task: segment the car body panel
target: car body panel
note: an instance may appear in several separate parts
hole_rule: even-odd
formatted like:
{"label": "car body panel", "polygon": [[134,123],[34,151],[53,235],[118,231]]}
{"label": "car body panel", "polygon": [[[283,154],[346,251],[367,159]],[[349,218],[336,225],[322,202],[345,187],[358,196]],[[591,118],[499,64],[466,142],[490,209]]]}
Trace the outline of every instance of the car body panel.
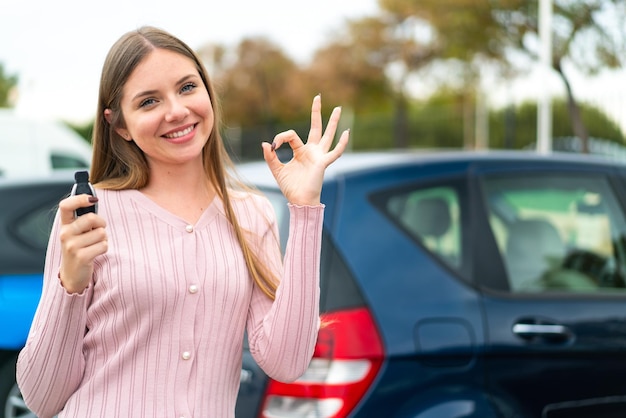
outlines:
{"label": "car body panel", "polygon": [[3,326],[3,330],[0,334],[0,349],[9,350],[19,350],[24,346],[34,314],[41,294],[42,282],[42,274],[24,274],[22,275],[0,275],[0,321],[7,325]]}

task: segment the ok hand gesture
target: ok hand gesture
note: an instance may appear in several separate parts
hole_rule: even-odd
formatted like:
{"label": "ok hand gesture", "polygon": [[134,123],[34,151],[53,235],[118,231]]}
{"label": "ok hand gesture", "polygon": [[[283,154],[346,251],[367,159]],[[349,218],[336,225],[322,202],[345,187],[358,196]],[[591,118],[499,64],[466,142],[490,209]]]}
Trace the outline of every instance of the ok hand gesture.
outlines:
{"label": "ok hand gesture", "polygon": [[[321,98],[319,94],[313,99],[311,115],[311,126],[306,145],[293,130],[282,132],[275,136],[272,144],[262,143],[264,157],[283,194],[290,203],[297,205],[316,205],[320,204],[320,198],[324,172],[327,167],[342,155],[347,145],[349,137],[349,130],[344,131],[334,149],[330,149],[334,139],[342,108],[337,107],[333,110],[326,128],[322,133]],[[282,163],[274,151],[287,142],[293,150],[293,158],[288,163]]]}

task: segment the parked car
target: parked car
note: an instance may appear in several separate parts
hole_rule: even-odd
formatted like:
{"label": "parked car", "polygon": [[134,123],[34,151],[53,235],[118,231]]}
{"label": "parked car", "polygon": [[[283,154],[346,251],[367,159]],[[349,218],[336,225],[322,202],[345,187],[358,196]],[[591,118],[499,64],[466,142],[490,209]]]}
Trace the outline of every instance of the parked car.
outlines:
{"label": "parked car", "polygon": [[15,382],[15,363],[18,352],[24,345],[41,292],[42,275],[49,234],[58,202],[69,193],[74,181],[72,172],[60,171],[54,174],[20,178],[0,178],[0,321],[1,325],[0,340],[0,416],[7,418],[24,418],[32,416],[24,404]]}
{"label": "parked car", "polygon": [[2,149],[0,156],[0,176],[13,177],[25,177],[48,174],[54,170],[63,169],[77,169],[90,167],[92,150],[90,144],[77,133],[61,122],[35,119],[19,115],[13,109],[0,109],[0,145]]}
{"label": "parked car", "polygon": [[[386,417],[390,418],[477,417],[591,417],[626,417],[626,166],[583,155],[540,155],[533,152],[468,152],[402,153],[345,154],[326,173],[321,202],[326,203],[321,264],[321,309],[330,324],[320,331],[314,358],[307,372],[293,384],[269,380],[245,351],[236,417],[240,418],[321,417]],[[263,162],[240,166],[243,176],[261,188],[276,206],[284,238],[288,224],[285,202]]]}
{"label": "parked car", "polygon": [[[531,152],[458,152],[353,153],[342,156],[326,173],[321,201],[326,205],[321,262],[321,309],[328,325],[321,329],[313,360],[305,374],[292,384],[271,380],[258,368],[248,351],[244,350],[237,418],[322,417],[419,417],[521,417],[623,417],[626,410],[626,269],[626,166],[605,159],[569,154],[544,156]],[[0,322],[12,325],[0,334],[0,406],[5,405],[5,418],[26,416],[14,380],[14,358],[24,342],[39,295],[45,243],[54,206],[69,189],[73,180],[71,174],[62,179],[15,184],[0,180]],[[288,216],[284,200],[264,162],[240,164],[239,173],[264,192],[275,205],[283,239],[287,238]]]}

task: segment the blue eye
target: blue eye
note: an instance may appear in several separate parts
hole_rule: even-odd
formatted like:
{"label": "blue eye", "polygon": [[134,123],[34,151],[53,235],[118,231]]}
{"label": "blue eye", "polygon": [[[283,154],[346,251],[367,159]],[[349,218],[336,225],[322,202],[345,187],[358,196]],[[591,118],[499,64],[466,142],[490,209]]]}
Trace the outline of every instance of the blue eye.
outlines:
{"label": "blue eye", "polygon": [[150,99],[146,99],[140,102],[139,106],[140,108],[145,107],[152,105],[155,101],[155,99],[149,98]]}
{"label": "blue eye", "polygon": [[193,90],[197,87],[195,83],[193,83],[189,82],[191,83],[187,83],[181,88],[181,92],[186,93],[184,92],[189,92]]}

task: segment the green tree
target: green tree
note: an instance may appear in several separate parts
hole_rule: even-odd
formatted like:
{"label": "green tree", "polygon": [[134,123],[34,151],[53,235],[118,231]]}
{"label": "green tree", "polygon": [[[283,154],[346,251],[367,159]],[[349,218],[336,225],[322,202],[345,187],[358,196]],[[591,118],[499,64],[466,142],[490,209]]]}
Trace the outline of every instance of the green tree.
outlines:
{"label": "green tree", "polygon": [[217,79],[217,87],[223,100],[221,106],[226,122],[230,124],[266,126],[272,130],[275,124],[285,119],[290,120],[307,114],[307,104],[313,96],[303,80],[302,72],[298,67],[278,46],[263,38],[255,39],[245,39],[240,42],[235,52],[236,56],[231,65],[222,72]]}
{"label": "green tree", "polygon": [[[510,148],[517,149],[526,147],[535,143],[537,127],[537,104],[532,102],[526,102],[514,108],[499,109],[490,114],[490,138],[491,146],[495,148]],[[582,103],[580,107],[580,115],[588,130],[590,136],[605,139],[623,145],[624,141],[624,135],[618,124],[606,116],[606,114],[596,107]],[[570,115],[567,101],[562,99],[553,102],[553,114],[555,122],[553,126],[553,138],[576,136],[569,119]]]}
{"label": "green tree", "polygon": [[89,143],[91,143],[94,124],[92,120],[90,122],[80,125],[75,124],[67,122],[66,121],[66,125],[72,129],[82,137]]}
{"label": "green tree", "polygon": [[[408,148],[464,148],[465,131],[474,129],[473,123],[463,116],[466,111],[464,90],[444,89],[439,90],[425,100],[412,100],[409,104]],[[537,120],[537,103],[526,102],[517,106],[489,111],[489,148],[520,149],[531,146],[536,142]],[[357,141],[353,144],[355,150],[366,150],[393,148],[394,144],[390,135],[393,117],[390,110],[382,110],[363,118],[356,119],[354,129]],[[581,104],[581,115],[589,130],[590,136],[607,140],[624,145],[624,136],[619,125],[598,108],[587,104]],[[553,102],[553,113],[557,122],[553,128],[554,138],[574,136],[569,119],[566,101],[562,99]]]}
{"label": "green tree", "polygon": [[382,13],[381,15],[348,21],[345,27],[334,35],[335,41],[317,53],[310,69],[316,85],[335,86],[331,90],[340,93],[344,103],[350,103],[355,111],[355,117],[362,117],[364,113],[386,112],[388,105],[392,106],[392,138],[394,147],[403,148],[408,145],[409,104],[408,83],[411,75],[429,64],[437,55],[437,49],[428,36],[412,36],[424,23],[416,19],[405,19],[390,13]]}
{"label": "green tree", "polygon": [[4,64],[0,63],[0,107],[12,107],[13,103],[11,103],[11,96],[18,83],[18,75],[10,75],[5,72]]}
{"label": "green tree", "polygon": [[[417,16],[427,21],[432,27],[443,58],[452,58],[468,63],[482,62],[486,59],[506,64],[512,51],[522,52],[533,59],[538,58],[538,0],[501,0],[497,1],[483,0],[378,0],[382,7],[401,17]],[[567,107],[574,134],[583,140],[583,152],[587,151],[586,145],[588,134],[569,76],[565,73],[564,64],[568,62],[587,75],[593,75],[603,69],[621,67],[624,63],[626,39],[623,23],[626,16],[626,3],[622,0],[553,0],[554,23],[552,27],[553,48],[552,65],[563,81],[567,95]]]}
{"label": "green tree", "polygon": [[332,42],[316,51],[310,65],[305,70],[311,86],[318,92],[322,93],[323,103],[342,106],[342,119],[338,131],[351,128],[350,148],[357,149],[380,146],[381,141],[387,143],[389,147],[393,146],[393,136],[388,134],[393,128],[387,123],[393,109],[396,96],[392,85],[385,72],[389,59],[387,55],[386,24],[377,18],[367,18],[359,20],[348,21],[346,25],[336,32]]}
{"label": "green tree", "polygon": [[389,98],[392,93],[390,82],[384,71],[390,58],[385,56],[388,43],[385,34],[386,24],[377,18],[367,18],[359,20],[348,21],[345,27],[334,35],[334,41],[316,51],[310,65],[306,70],[311,85],[320,92],[333,103],[340,103],[351,108],[358,114],[364,111],[378,111],[387,107],[390,103]]}
{"label": "green tree", "polygon": [[275,134],[293,125],[285,123],[297,120],[310,122],[310,104],[314,95],[302,70],[275,44],[264,38],[248,38],[242,40],[231,55],[227,51],[219,61],[215,72],[216,88],[221,101],[220,106],[225,124],[224,136],[234,155],[245,159],[261,157],[261,141],[271,140]]}

